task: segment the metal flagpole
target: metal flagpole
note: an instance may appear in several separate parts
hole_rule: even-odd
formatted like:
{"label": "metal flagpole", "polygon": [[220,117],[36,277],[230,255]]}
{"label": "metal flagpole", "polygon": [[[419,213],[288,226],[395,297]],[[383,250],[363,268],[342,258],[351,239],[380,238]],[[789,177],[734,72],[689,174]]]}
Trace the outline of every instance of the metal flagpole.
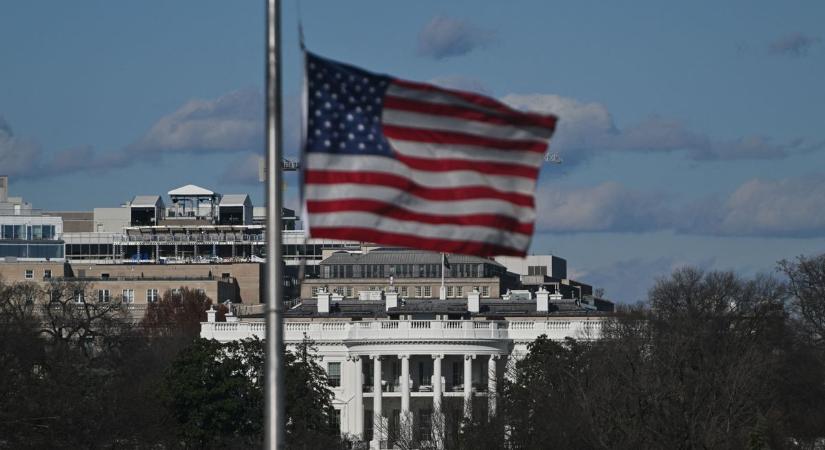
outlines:
{"label": "metal flagpole", "polygon": [[442,252],[441,269],[441,285],[439,295],[440,300],[446,300],[445,274],[445,254],[446,253]]}
{"label": "metal flagpole", "polygon": [[284,337],[283,332],[283,274],[281,245],[282,181],[281,163],[282,159],[281,96],[280,5],[280,0],[267,0],[266,24],[267,28],[266,49],[266,165],[267,172],[266,183],[266,282],[266,322],[267,326],[266,339],[265,392],[265,449],[284,449],[286,444],[285,423],[285,390],[283,350]]}

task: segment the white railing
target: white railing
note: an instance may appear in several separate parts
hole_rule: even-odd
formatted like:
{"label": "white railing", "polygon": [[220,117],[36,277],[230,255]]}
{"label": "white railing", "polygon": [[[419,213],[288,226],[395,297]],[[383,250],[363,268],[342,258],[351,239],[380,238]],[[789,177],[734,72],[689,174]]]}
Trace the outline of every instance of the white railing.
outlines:
{"label": "white railing", "polygon": [[[547,335],[550,339],[559,340],[569,337],[584,339],[598,338],[603,324],[602,319],[581,319],[534,321],[524,320],[515,321],[421,320],[332,321],[302,322],[290,321],[285,323],[285,341],[290,342],[298,342],[306,338],[317,342],[387,340],[408,340],[412,339],[429,340],[447,339],[532,341],[541,335]],[[201,324],[201,337],[226,341],[256,336],[262,340],[265,336],[265,322],[205,322]]]}

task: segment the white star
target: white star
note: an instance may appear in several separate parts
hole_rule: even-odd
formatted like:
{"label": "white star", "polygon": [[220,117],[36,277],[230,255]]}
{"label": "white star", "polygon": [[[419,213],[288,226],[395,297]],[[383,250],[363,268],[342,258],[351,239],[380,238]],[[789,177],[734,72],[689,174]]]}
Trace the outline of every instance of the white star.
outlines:
{"label": "white star", "polygon": [[325,140],[324,142],[324,146],[326,147],[330,147],[331,144],[329,140]]}
{"label": "white star", "polygon": [[359,131],[363,131],[364,129],[364,125],[359,123],[357,127]]}
{"label": "white star", "polygon": [[374,140],[374,135],[372,134],[368,134],[367,138],[371,141]]}
{"label": "white star", "polygon": [[344,149],[346,146],[347,145],[343,142],[342,142],[339,144],[339,148]]}
{"label": "white star", "polygon": [[326,110],[331,108],[331,106],[330,102],[326,102],[324,106]]}
{"label": "white star", "polygon": [[346,118],[347,118],[348,121],[352,121],[354,117],[353,116],[352,114],[347,114]]}
{"label": "white star", "polygon": [[319,91],[315,91],[315,96],[320,98],[322,95],[323,94]]}
{"label": "white star", "polygon": [[351,140],[355,139],[354,138],[354,135],[351,133],[348,134],[348,139]]}
{"label": "white star", "polygon": [[321,134],[321,130],[320,129],[316,129],[315,131],[315,135],[318,136],[322,135]]}
{"label": "white star", "polygon": [[330,121],[325,121],[324,123],[324,127],[326,128],[330,128],[331,126],[331,125]]}
{"label": "white star", "polygon": [[337,100],[338,97],[336,93],[333,93],[332,92],[331,97],[333,100]]}
{"label": "white star", "polygon": [[363,143],[359,143],[358,147],[363,150],[365,148],[365,144]]}

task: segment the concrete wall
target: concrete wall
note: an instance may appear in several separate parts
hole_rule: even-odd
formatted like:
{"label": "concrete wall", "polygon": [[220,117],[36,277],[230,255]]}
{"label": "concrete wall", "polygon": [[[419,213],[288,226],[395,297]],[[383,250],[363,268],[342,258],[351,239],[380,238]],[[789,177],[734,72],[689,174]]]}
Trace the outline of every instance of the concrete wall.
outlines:
{"label": "concrete wall", "polygon": [[[211,277],[219,279],[225,274],[232,278],[237,290],[237,301],[244,303],[254,304],[259,303],[262,296],[261,274],[263,265],[259,263],[171,264],[92,264],[72,261],[71,266],[75,276],[84,277],[100,278],[104,273],[112,277],[126,277],[133,278],[146,277],[173,278],[179,280],[195,277]],[[227,298],[221,298],[221,302]]]}
{"label": "concrete wall", "polygon": [[63,231],[71,233],[84,232],[92,232],[94,229],[94,216],[93,212],[63,211],[52,211],[48,212],[44,212],[43,215],[59,217],[63,220]]}
{"label": "concrete wall", "polygon": [[122,232],[123,227],[128,226],[130,221],[130,208],[124,207],[118,207],[116,208],[94,208],[93,215],[93,231],[98,232]]}

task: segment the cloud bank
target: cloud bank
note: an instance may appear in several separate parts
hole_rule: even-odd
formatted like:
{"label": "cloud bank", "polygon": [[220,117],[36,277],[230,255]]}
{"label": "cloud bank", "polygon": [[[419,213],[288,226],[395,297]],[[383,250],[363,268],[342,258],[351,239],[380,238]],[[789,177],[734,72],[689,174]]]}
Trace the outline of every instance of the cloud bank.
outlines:
{"label": "cloud bank", "polygon": [[755,178],[743,183],[727,196],[715,196],[692,202],[676,202],[676,196],[633,190],[614,182],[605,182],[593,187],[577,188],[566,188],[551,183],[540,185],[537,191],[537,232],[570,233],[603,232],[641,232],[663,230],[673,230],[683,234],[727,236],[778,237],[802,238],[825,237],[825,174],[817,173],[802,177],[771,180]]}
{"label": "cloud bank", "polygon": [[489,45],[495,41],[495,32],[476,26],[465,21],[442,16],[434,16],[419,33],[417,47],[417,53],[422,56],[438,60],[459,56],[469,53],[476,49]]}
{"label": "cloud bank", "polygon": [[619,127],[606,107],[602,104],[594,102],[587,103],[553,94],[539,94],[523,95],[511,94],[501,98],[504,102],[518,109],[555,114],[559,117],[559,125],[550,145],[553,152],[559,152],[567,164],[580,163],[602,153],[631,152],[651,153],[656,152],[683,152],[690,159],[698,161],[717,160],[776,159],[823,148],[825,142],[809,142],[799,138],[785,143],[777,143],[767,136],[747,136],[728,141],[716,140],[705,134],[691,130],[679,122],[659,117],[653,117],[624,128]]}

